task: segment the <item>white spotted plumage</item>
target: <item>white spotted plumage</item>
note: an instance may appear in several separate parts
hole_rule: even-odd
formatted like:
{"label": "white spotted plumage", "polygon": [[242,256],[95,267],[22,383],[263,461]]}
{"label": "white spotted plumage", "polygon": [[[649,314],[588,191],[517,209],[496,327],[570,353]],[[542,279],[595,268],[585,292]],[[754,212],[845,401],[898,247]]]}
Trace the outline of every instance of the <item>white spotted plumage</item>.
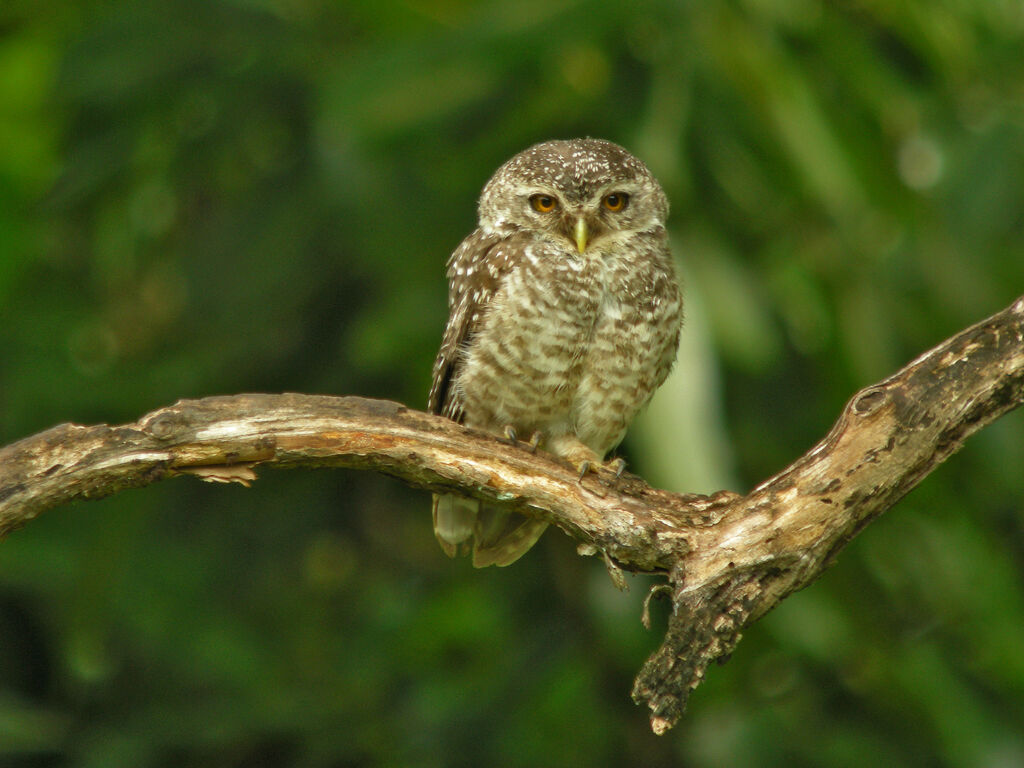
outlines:
{"label": "white spotted plumage", "polygon": [[[525,439],[538,434],[542,447],[579,465],[600,460],[622,440],[629,422],[667,376],[675,358],[682,313],[681,295],[669,252],[664,224],[668,206],[659,184],[640,161],[616,144],[592,138],[538,144],[507,161],[485,186],[479,205],[479,227],[458,246],[448,263],[450,314],[434,369],[428,409],[475,428],[507,435],[509,428]],[[448,495],[434,498],[435,532],[448,554],[471,547],[476,565],[507,564],[525,553],[544,529],[543,522]],[[531,207],[531,200],[539,195],[557,202],[551,213]],[[610,194],[629,201],[618,211],[604,205]],[[573,239],[583,230],[583,243]]]}

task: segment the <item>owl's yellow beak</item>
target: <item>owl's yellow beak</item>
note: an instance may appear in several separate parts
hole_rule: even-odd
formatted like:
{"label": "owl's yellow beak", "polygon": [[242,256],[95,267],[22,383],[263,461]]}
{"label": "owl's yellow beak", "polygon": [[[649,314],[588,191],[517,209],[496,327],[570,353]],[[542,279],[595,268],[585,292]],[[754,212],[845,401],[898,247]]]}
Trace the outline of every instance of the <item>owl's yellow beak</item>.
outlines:
{"label": "owl's yellow beak", "polygon": [[585,219],[581,216],[576,219],[574,230],[574,237],[579,253],[582,254],[585,250],[588,243],[589,231]]}

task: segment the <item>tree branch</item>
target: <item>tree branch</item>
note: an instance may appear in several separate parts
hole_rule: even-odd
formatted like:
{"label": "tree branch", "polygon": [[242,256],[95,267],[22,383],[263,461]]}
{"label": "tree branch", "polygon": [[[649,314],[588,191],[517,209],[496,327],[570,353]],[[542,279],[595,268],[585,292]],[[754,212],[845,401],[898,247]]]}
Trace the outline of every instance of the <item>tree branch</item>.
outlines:
{"label": "tree branch", "polygon": [[602,550],[619,566],[631,571],[666,572],[673,608],[664,641],[639,672],[632,696],[650,708],[653,729],[661,734],[677,720],[709,663],[733,651],[742,629],[765,614],[786,596],[814,581],[864,526],[888,509],[976,431],[1024,402],[1024,300],[1022,296],[1009,308],[943,342],[889,378],[855,394],[826,438],[791,465],[744,496],[723,491],[711,497],[673,494],[651,488],[633,475],[614,483],[602,475],[578,480],[571,466],[393,402],[347,397],[254,394],[181,401],[121,427],[61,425],[0,449],[0,536],[15,529],[46,509],[78,499],[92,499],[180,474],[249,484],[255,465],[286,467],[332,466],[378,470],[428,490],[457,490],[471,496],[500,501],[552,522],[577,540]]}

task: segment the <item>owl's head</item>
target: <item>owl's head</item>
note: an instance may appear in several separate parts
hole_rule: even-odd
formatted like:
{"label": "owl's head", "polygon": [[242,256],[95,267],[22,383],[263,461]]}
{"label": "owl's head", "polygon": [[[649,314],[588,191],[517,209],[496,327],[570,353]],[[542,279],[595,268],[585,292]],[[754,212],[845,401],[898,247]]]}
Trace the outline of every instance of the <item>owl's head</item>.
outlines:
{"label": "owl's head", "polygon": [[527,230],[546,240],[567,241],[580,253],[618,233],[654,232],[663,230],[668,211],[667,200],[658,182],[640,160],[618,145],[604,140],[586,138],[543,142],[519,153],[500,167],[485,186],[479,204],[479,224],[486,231],[509,232]]}

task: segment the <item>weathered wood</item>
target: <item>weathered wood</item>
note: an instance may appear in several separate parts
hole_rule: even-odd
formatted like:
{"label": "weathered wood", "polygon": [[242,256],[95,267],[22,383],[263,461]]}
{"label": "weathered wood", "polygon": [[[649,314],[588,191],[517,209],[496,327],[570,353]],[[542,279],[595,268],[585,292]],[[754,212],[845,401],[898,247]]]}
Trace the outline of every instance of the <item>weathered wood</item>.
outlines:
{"label": "weathered wood", "polygon": [[674,494],[654,489],[631,475],[617,481],[600,473],[579,481],[571,466],[393,402],[350,397],[252,394],[181,401],[121,427],[64,424],[0,449],[0,535],[12,531],[45,510],[77,499],[97,498],[180,474],[247,484],[256,478],[252,467],[345,467],[378,470],[430,491],[453,489],[472,496],[505,502],[525,513],[543,517],[583,543],[599,549],[625,570],[666,573],[673,610],[662,647],[646,662],[635,683],[633,697],[650,708],[652,726],[659,734],[676,722],[709,663],[733,651],[743,629],[795,591],[813,582],[860,529],[892,506],[974,432],[1024,402],[1024,296],[1007,309],[947,340],[887,379],[855,394],[826,438],[790,466],[746,495],[722,492],[710,497]]}

